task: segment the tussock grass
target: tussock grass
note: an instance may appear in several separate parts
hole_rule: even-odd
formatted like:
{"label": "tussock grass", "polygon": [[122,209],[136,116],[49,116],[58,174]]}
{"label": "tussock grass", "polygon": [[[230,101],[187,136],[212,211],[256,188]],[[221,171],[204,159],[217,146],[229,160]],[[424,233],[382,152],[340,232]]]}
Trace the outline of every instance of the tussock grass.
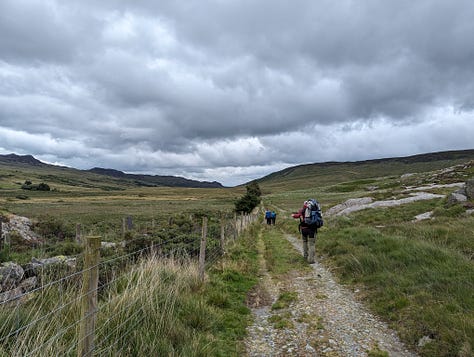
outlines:
{"label": "tussock grass", "polygon": [[[96,334],[96,353],[103,356],[158,355],[182,355],[191,350],[194,356],[206,356],[212,353],[212,337],[208,334],[213,327],[213,317],[217,313],[200,299],[195,301],[192,297],[195,291],[201,289],[196,266],[192,264],[180,264],[171,260],[159,261],[154,257],[132,267],[130,271],[116,279],[101,295],[98,308]],[[33,296],[30,301],[12,308],[7,306],[2,308],[2,337],[8,332],[23,326],[28,326],[10,337],[2,346],[4,355],[15,356],[76,355],[77,333],[80,317],[77,290],[77,286],[72,285],[66,286],[54,286]]]}
{"label": "tussock grass", "polygon": [[[389,218],[400,209],[393,209],[391,215],[376,219],[377,224],[385,223],[388,227],[375,228],[364,222],[364,218],[368,218],[369,212],[361,213],[334,221],[330,230],[318,242],[319,250],[328,255],[342,280],[347,283],[365,286],[367,300],[372,308],[380,315],[386,318],[399,332],[403,340],[416,349],[423,356],[455,356],[468,346],[474,345],[474,266],[472,260],[472,254],[474,247],[473,234],[474,220],[470,217],[459,218],[446,223],[442,221],[411,223],[399,218],[393,219]],[[418,340],[424,336],[430,336],[431,342],[422,347],[417,348]]]}
{"label": "tussock grass", "polygon": [[[236,258],[230,254],[228,262],[224,261],[209,274],[207,283],[200,283],[196,265],[189,262],[184,264],[171,260],[159,260],[155,257],[142,261],[112,282],[100,295],[97,317],[96,338],[96,354],[102,356],[137,356],[141,355],[186,356],[239,356],[240,352],[237,341],[245,334],[245,327],[249,321],[249,311],[244,304],[246,292],[255,284],[255,270],[244,252],[251,253],[252,245],[250,239],[248,244],[243,242],[233,248],[238,252]],[[1,337],[18,330],[0,344],[0,356],[38,356],[55,355],[76,356],[78,323],[80,316],[77,284],[55,285],[31,297],[30,301],[14,306],[3,306],[0,311],[1,319]],[[241,259],[247,261],[243,268],[238,263]]]}

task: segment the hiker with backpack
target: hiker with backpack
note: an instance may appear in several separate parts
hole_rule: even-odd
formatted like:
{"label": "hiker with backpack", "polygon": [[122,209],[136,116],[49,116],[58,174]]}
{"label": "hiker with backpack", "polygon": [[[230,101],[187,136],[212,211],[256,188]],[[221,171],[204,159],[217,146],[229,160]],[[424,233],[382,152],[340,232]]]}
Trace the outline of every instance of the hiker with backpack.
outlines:
{"label": "hiker with backpack", "polygon": [[271,211],[271,221],[272,225],[275,225],[276,221],[276,213],[275,211]]}
{"label": "hiker with backpack", "polygon": [[299,226],[299,230],[301,233],[303,241],[303,255],[310,265],[311,264],[315,263],[315,248],[317,229],[323,226],[323,222],[321,208],[318,202],[314,199],[308,199],[304,204],[302,208],[297,212],[292,214],[292,218],[299,218],[300,221]]}
{"label": "hiker with backpack", "polygon": [[265,212],[265,217],[267,225],[271,225],[272,221],[272,212],[268,210],[266,211]]}

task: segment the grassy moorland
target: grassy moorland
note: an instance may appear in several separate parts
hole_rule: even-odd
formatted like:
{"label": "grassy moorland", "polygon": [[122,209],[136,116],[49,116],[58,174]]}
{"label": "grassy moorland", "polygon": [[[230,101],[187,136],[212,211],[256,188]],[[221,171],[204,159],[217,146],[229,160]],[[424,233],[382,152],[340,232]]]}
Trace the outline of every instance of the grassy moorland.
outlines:
{"label": "grassy moorland", "polygon": [[[389,208],[367,209],[343,216],[327,217],[325,227],[321,229],[317,243],[317,250],[322,259],[333,268],[342,283],[355,286],[362,292],[361,297],[378,315],[383,317],[398,332],[405,343],[423,356],[472,356],[474,343],[474,216],[465,213],[467,209],[474,207],[473,201],[448,206],[445,197],[433,200],[421,201]],[[284,190],[277,192],[273,183],[268,188],[262,183],[263,189],[274,192],[265,196],[265,204],[279,210],[280,221],[285,230],[297,234],[296,223],[289,218],[289,213],[298,209],[305,198],[317,197],[323,205],[323,211],[350,198],[371,197],[376,200],[399,199],[409,196],[409,188],[426,186],[431,183],[446,184],[465,181],[474,176],[474,166],[471,162],[457,166],[454,170],[425,171],[404,177],[379,172],[379,177],[342,181],[335,178],[330,182],[304,189],[290,190],[288,181]],[[433,193],[448,194],[458,188],[432,187],[424,190]],[[415,215],[433,211],[433,219],[414,222]],[[429,342],[422,346],[417,345],[424,336]]]}
{"label": "grassy moorland", "polygon": [[[100,231],[100,221],[104,224],[120,223],[123,216],[128,214],[137,218],[138,222],[171,215],[176,212],[183,211],[190,212],[194,210],[210,209],[214,211],[231,210],[233,206],[233,200],[240,195],[243,189],[232,189],[210,188],[145,187],[136,184],[132,181],[66,168],[57,167],[49,165],[39,167],[0,164],[0,206],[3,210],[33,218],[37,218],[43,215],[61,216],[66,222],[75,223],[81,223],[93,230],[98,226]],[[49,191],[32,191],[21,189],[23,183],[27,180],[35,184],[45,183],[52,189]]]}
{"label": "grassy moorland", "polygon": [[[20,247],[22,251],[19,257],[13,249],[10,255],[11,260],[27,261],[32,256],[41,257],[47,255],[75,253],[79,247],[74,247],[72,242],[76,231],[76,225],[81,224],[82,235],[100,235],[103,241],[117,242],[122,240],[122,222],[124,217],[133,217],[134,232],[149,232],[154,225],[153,234],[169,227],[170,218],[180,215],[199,215],[205,214],[216,217],[222,213],[231,213],[234,200],[244,192],[244,188],[225,189],[221,188],[145,187],[128,180],[71,169],[48,165],[30,166],[23,164],[2,164],[0,166],[0,215],[14,214],[27,217],[33,220],[35,230],[45,238],[45,245],[41,245],[47,252],[42,251],[35,248],[27,249]],[[50,191],[26,190],[21,187],[27,181],[37,184],[44,183],[50,187]],[[8,259],[1,256],[0,260]]]}
{"label": "grassy moorland", "polygon": [[[318,239],[317,250],[323,260],[334,269],[342,283],[358,286],[362,297],[375,312],[389,322],[407,344],[423,356],[470,356],[474,345],[474,217],[465,214],[466,208],[461,204],[449,207],[443,198],[390,208],[365,210],[341,217],[328,217]],[[181,212],[192,214],[231,212],[234,200],[245,192],[244,188],[201,189],[139,186],[130,181],[62,168],[42,167],[14,167],[0,164],[0,213],[24,215],[44,225],[60,225],[64,234],[60,239],[52,238],[51,246],[64,244],[73,239],[75,223],[81,223],[85,234],[98,234],[108,241],[121,241],[122,217],[133,216],[135,226],[144,231],[155,219],[158,231],[170,228],[169,218]],[[249,312],[244,303],[247,292],[256,283],[258,254],[254,236],[259,232],[252,231],[230,250],[226,260],[209,270],[209,282],[203,285],[196,284],[194,274],[164,267],[165,274],[158,270],[155,274],[183,275],[183,285],[171,285],[172,292],[159,291],[142,297],[142,289],[126,288],[123,282],[115,290],[110,289],[110,299],[124,299],[123,307],[145,321],[137,333],[130,333],[120,346],[139,354],[150,353],[142,347],[149,343],[164,354],[217,355],[240,355],[242,351],[238,344],[249,321]],[[350,198],[371,196],[376,200],[404,198],[409,195],[408,187],[459,182],[474,176],[473,165],[461,165],[451,171],[440,170],[473,159],[474,153],[470,151],[445,155],[432,155],[422,159],[310,165],[284,170],[266,177],[259,182],[263,192],[265,205],[277,209],[279,225],[286,231],[296,233],[296,224],[288,215],[300,207],[303,200],[313,196],[323,204],[323,211]],[[297,258],[285,258],[285,248],[274,236],[265,257],[278,274],[278,268],[300,263]],[[157,287],[138,277],[159,281],[145,265],[131,280],[141,282],[150,293]],[[43,182],[51,186],[51,191],[26,191],[20,188],[27,179],[35,184]],[[164,306],[171,314],[160,317],[160,326],[147,318],[158,311],[151,306]],[[414,215],[433,210],[433,220],[412,222]],[[128,292],[142,301],[139,310],[133,309],[133,301],[126,302]],[[427,192],[447,194],[456,188],[427,188]],[[37,253],[29,249],[3,258],[32,256]],[[163,339],[152,343],[151,329],[162,331]],[[22,318],[34,317],[34,310],[44,308],[36,306]],[[426,336],[430,342],[419,348],[418,341]],[[120,321],[105,336],[121,328]],[[52,255],[62,251],[51,249],[47,254]],[[177,295],[167,302],[160,298],[170,296]],[[32,329],[31,342],[38,333]],[[110,310],[110,314],[120,316],[120,312]],[[100,318],[105,321],[111,317],[106,314]],[[55,307],[47,304],[44,311]],[[401,178],[406,172],[415,174]],[[104,311],[115,306],[104,306]]]}

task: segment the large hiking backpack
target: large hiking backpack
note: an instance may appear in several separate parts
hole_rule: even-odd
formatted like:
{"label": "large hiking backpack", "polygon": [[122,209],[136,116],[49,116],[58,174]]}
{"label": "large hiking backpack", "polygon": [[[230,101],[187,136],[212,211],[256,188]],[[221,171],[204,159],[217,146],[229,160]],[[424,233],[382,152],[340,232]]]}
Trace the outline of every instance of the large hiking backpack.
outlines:
{"label": "large hiking backpack", "polygon": [[321,208],[318,202],[314,199],[309,199],[306,203],[306,207],[304,215],[304,222],[306,225],[313,226],[317,228],[319,228],[323,226],[323,220],[322,215]]}
{"label": "large hiking backpack", "polygon": [[270,219],[272,216],[272,212],[270,211],[266,211],[265,213],[265,217],[266,219]]}

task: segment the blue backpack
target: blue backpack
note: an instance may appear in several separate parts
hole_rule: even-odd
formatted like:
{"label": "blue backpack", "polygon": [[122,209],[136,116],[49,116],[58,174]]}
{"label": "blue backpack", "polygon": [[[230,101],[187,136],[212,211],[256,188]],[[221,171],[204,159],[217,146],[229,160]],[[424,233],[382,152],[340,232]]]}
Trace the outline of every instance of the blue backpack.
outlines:
{"label": "blue backpack", "polygon": [[265,213],[265,217],[266,219],[270,219],[271,217],[271,211],[266,211]]}
{"label": "blue backpack", "polygon": [[310,199],[308,200],[307,201],[307,205],[304,216],[304,222],[306,225],[313,226],[317,228],[319,228],[323,226],[323,220],[322,215],[321,208],[318,202],[314,199]]}

